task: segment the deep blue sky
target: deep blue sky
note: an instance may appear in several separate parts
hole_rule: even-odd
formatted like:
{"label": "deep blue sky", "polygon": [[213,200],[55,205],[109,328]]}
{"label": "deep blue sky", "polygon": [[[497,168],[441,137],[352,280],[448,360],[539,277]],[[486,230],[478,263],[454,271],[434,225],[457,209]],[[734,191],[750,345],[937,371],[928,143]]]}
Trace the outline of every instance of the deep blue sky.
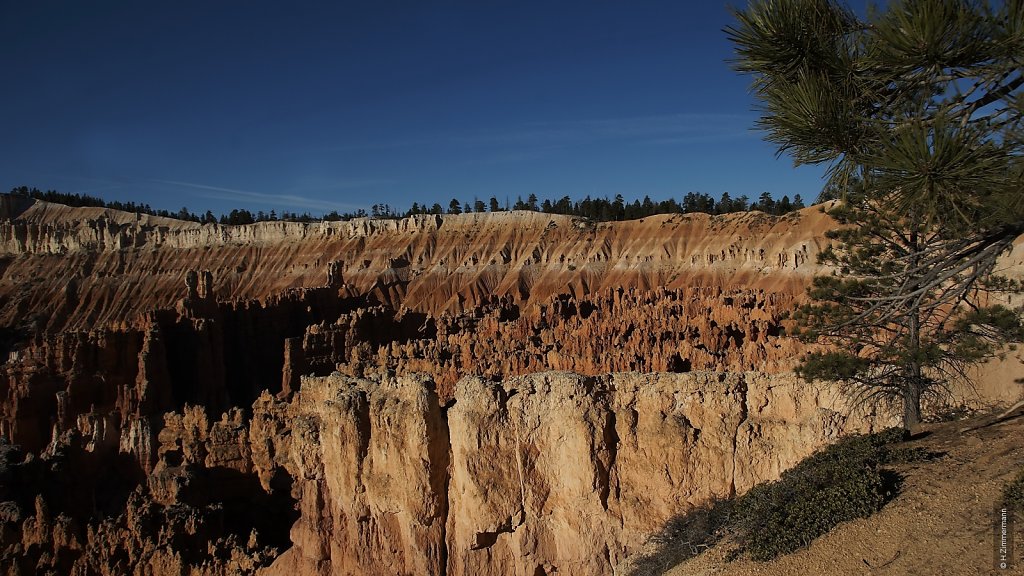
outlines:
{"label": "deep blue sky", "polygon": [[412,204],[509,197],[612,196],[666,198],[694,191],[755,197],[764,191],[813,199],[821,187],[822,168],[795,168],[751,129],[756,116],[746,79],[728,68],[731,47],[721,30],[732,21],[725,2],[639,1],[292,2],[244,0],[149,2],[0,0],[0,190],[22,185],[145,202],[159,208],[222,212],[232,209],[309,211],[348,210],[383,201],[403,209]]}

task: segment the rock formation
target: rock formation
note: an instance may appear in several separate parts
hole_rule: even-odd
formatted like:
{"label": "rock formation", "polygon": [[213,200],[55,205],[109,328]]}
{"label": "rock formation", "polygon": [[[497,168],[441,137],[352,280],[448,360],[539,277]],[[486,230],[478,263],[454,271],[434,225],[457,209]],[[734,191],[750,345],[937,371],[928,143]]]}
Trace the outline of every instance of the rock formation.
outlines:
{"label": "rock formation", "polygon": [[[144,484],[131,489],[117,471],[104,469],[113,459],[88,457],[72,437],[63,439],[57,451],[38,458],[0,441],[0,567],[5,575],[38,574],[98,574],[105,575],[188,574],[196,576],[224,576],[256,573],[259,568],[269,565],[279,553],[255,528],[245,523],[237,508],[215,498],[224,496],[211,489],[193,490],[169,503],[160,503]],[[178,485],[194,484],[209,472],[204,469],[177,475]],[[166,481],[167,475],[150,476],[150,486]],[[207,482],[207,488],[221,485]]]}
{"label": "rock formation", "polygon": [[[698,370],[758,371],[775,373],[789,370],[805,348],[796,340],[785,337],[784,314],[793,307],[793,296],[756,290],[729,290],[713,287],[646,291],[619,288],[585,296],[560,295],[523,312],[509,299],[494,298],[460,315],[445,314],[435,319],[409,312],[397,314],[383,307],[364,308],[340,316],[333,325],[313,325],[306,329],[300,355],[296,349],[288,356],[308,373],[325,375],[335,370],[354,376],[420,373],[430,374],[438,385],[441,398],[450,398],[455,381],[467,374],[495,378],[552,370],[565,370],[594,375],[610,371],[683,372]],[[301,372],[297,367],[288,374]]]}
{"label": "rock formation", "polygon": [[[851,414],[835,389],[800,385],[788,371],[805,348],[786,335],[786,314],[799,302],[831,222],[815,207],[779,219],[761,214],[657,216],[638,221],[596,224],[573,218],[524,212],[309,224],[270,222],[247,226],[201,225],[108,210],[11,201],[0,195],[0,388],[0,540],[0,564],[11,574],[46,573],[117,574],[428,574],[473,575],[608,574],[668,517],[711,498],[733,495],[777,474],[837,435],[883,424],[885,416]],[[1012,273],[1023,269],[1020,246],[1006,260]]]}
{"label": "rock formation", "polygon": [[21,344],[0,370],[0,435],[36,454],[61,433],[75,428],[98,442],[109,442],[134,456],[145,470],[151,470],[157,456],[151,444],[165,412],[193,404],[215,414],[236,406],[248,406],[263,390],[280,391],[284,363],[283,344],[289,338],[301,336],[308,325],[337,319],[339,315],[366,304],[364,299],[348,297],[336,287],[326,286],[291,290],[257,301],[218,301],[214,298],[213,276],[208,271],[187,273],[182,296],[172,308],[151,310],[142,316],[86,331],[39,332]]}
{"label": "rock formation", "polygon": [[153,309],[171,308],[181,296],[180,286],[199,263],[215,277],[217,300],[260,300],[296,287],[319,286],[330,262],[338,262],[330,274],[351,286],[354,294],[366,294],[379,304],[437,315],[469,309],[495,296],[510,298],[524,308],[564,293],[577,297],[621,287],[643,290],[697,286],[762,289],[793,294],[801,292],[807,277],[816,271],[815,254],[827,242],[822,235],[831,221],[815,207],[781,218],[755,213],[724,215],[661,215],[634,221],[592,224],[576,218],[528,212],[413,217],[404,219],[314,223],[268,222],[245,226],[203,225],[93,208],[74,209],[38,202],[14,218],[0,223],[0,326],[15,326],[27,320],[50,331],[79,330],[137,317]]}
{"label": "rock formation", "polygon": [[671,514],[714,497],[725,497],[768,479],[842,433],[869,428],[883,422],[871,416],[846,417],[842,400],[831,390],[809,390],[792,377],[774,378],[755,373],[617,374],[589,377],[563,372],[548,372],[493,382],[470,376],[460,381],[449,409],[440,409],[430,379],[411,377],[364,380],[338,375],[305,379],[290,403],[267,396],[257,402],[250,431],[254,462],[266,479],[281,467],[294,479],[301,515],[291,532],[293,546],[270,567],[266,574],[445,574],[454,575],[611,574],[614,565],[641,545]]}
{"label": "rock formation", "polygon": [[215,415],[234,406],[248,406],[264,389],[274,393],[295,390],[302,374],[326,375],[337,370],[354,376],[423,373],[433,376],[442,399],[450,399],[455,381],[467,374],[495,378],[552,370],[571,370],[587,374],[620,371],[756,370],[775,373],[790,368],[802,347],[784,334],[783,315],[792,306],[793,296],[759,290],[723,290],[717,287],[645,291],[618,288],[580,297],[564,294],[524,310],[509,297],[493,297],[460,314],[444,313],[438,318],[404,308],[397,311],[348,294],[333,267],[328,279],[334,286],[294,289],[259,300],[216,301],[214,277],[206,271],[187,273],[182,296],[171,309],[152,310],[140,318],[92,330],[36,334],[0,370],[0,433],[29,451],[38,452],[63,431],[78,427],[83,433],[104,436],[95,440],[116,443],[149,471],[156,459],[151,442],[164,413],[192,403]]}

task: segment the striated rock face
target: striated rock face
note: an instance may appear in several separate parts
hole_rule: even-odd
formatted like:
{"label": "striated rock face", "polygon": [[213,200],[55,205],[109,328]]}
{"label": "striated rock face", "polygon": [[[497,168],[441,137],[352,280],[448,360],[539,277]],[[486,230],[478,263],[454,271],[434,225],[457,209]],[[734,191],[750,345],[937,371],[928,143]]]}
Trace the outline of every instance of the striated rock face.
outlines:
{"label": "striated rock face", "polygon": [[290,532],[293,546],[268,569],[266,574],[441,574],[460,575],[611,574],[614,565],[641,545],[670,515],[711,498],[728,496],[770,478],[843,432],[868,429],[882,422],[872,417],[843,417],[841,400],[827,391],[807,391],[791,377],[771,378],[754,373],[616,374],[594,377],[554,372],[507,379],[500,383],[470,377],[460,381],[449,409],[440,409],[430,381],[409,377],[379,381],[335,376],[303,379],[301,391],[288,403],[266,397],[256,403],[250,435],[255,463],[265,479],[282,467],[294,478],[301,516]]}
{"label": "striated rock face", "polygon": [[83,330],[95,325],[134,318],[149,310],[172,307],[180,295],[180,286],[199,263],[217,279],[216,297],[221,300],[259,300],[295,287],[318,286],[329,261],[344,262],[335,271],[352,289],[396,310],[402,307],[433,314],[466,310],[493,297],[508,297],[525,308],[565,292],[577,297],[619,287],[646,290],[658,287],[717,286],[724,288],[758,288],[791,294],[801,292],[807,278],[817,270],[815,259],[831,221],[815,207],[781,218],[752,213],[718,216],[698,214],[657,216],[635,221],[593,224],[569,217],[528,212],[416,217],[393,221],[371,220],[313,224],[269,222],[246,226],[201,225],[101,209],[71,208],[38,202],[15,217],[0,223],[0,326],[16,326],[31,316],[34,324],[47,330]]}
{"label": "striated rock face", "polygon": [[416,380],[406,379],[381,383],[328,377],[302,389],[285,412],[290,425],[290,445],[282,463],[296,483],[294,492],[300,503],[301,517],[291,530],[292,547],[275,563],[271,574],[442,574],[445,566],[445,535],[448,435],[435,394]]}

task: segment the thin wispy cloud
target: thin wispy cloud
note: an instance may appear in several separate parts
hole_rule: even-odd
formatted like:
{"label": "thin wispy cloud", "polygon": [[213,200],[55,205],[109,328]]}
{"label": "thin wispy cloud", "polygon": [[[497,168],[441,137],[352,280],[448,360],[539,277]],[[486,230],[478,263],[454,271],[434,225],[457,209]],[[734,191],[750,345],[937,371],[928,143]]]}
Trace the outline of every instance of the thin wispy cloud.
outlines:
{"label": "thin wispy cloud", "polygon": [[[349,144],[334,145],[315,149],[318,152],[332,152],[341,153],[352,152],[375,151],[394,150],[424,146],[437,141],[435,139],[425,137],[421,138],[413,138],[390,140],[357,142]],[[304,154],[309,151],[303,151]]]}
{"label": "thin wispy cloud", "polygon": [[735,114],[682,114],[678,114],[536,123],[531,123],[523,130],[474,135],[462,138],[460,142],[477,147],[484,147],[491,144],[504,149],[477,163],[493,164],[532,160],[543,157],[549,157],[571,148],[597,144],[625,147],[657,146],[682,147],[758,138],[748,127],[753,124],[753,117]]}
{"label": "thin wispy cloud", "polygon": [[85,195],[90,194],[95,194],[101,192],[124,189],[130,186],[126,184],[114,184],[116,185],[101,186],[82,188],[76,187],[72,187],[72,189],[67,190],[68,193]]}
{"label": "thin wispy cloud", "polygon": [[39,176],[67,183],[61,190],[69,193],[90,194],[114,190],[135,190],[176,188],[188,190],[190,195],[206,199],[236,202],[241,207],[251,204],[280,207],[294,210],[301,209],[321,211],[346,210],[366,208],[362,205],[325,199],[322,197],[335,192],[352,192],[394,183],[390,180],[373,178],[316,178],[303,181],[301,185],[289,187],[281,193],[267,193],[186,181],[123,176],[113,177],[91,177],[61,174],[43,174]]}
{"label": "thin wispy cloud", "polygon": [[506,164],[515,164],[548,158],[557,154],[565,150],[567,146],[554,144],[556,145],[542,145],[526,147],[519,147],[504,151],[500,151],[475,159],[466,160],[463,164],[470,165],[477,165],[494,166]]}
{"label": "thin wispy cloud", "polygon": [[131,186],[122,179],[99,178],[79,176],[70,176],[59,174],[44,173],[38,176],[44,179],[67,183],[67,186],[62,187],[62,192],[77,194],[93,194],[101,192],[128,188]]}
{"label": "thin wispy cloud", "polygon": [[341,179],[314,179],[308,180],[299,185],[293,186],[284,190],[284,194],[297,195],[311,192],[322,193],[326,193],[338,191],[360,190],[392,184],[395,182],[389,179],[369,178],[343,178]]}
{"label": "thin wispy cloud", "polygon": [[727,142],[741,140],[755,140],[759,138],[758,134],[750,130],[736,130],[731,132],[726,131],[714,133],[696,133],[687,135],[671,136],[660,138],[652,138],[635,143],[635,145],[642,146],[687,146],[707,144]]}
{"label": "thin wispy cloud", "polygon": [[736,132],[737,127],[752,125],[752,118],[737,114],[701,113],[677,113],[675,114],[642,116],[535,123],[538,127],[547,129],[547,133],[559,137],[577,139],[643,140],[685,135],[717,135]]}
{"label": "thin wispy cloud", "polygon": [[274,194],[235,189],[198,183],[170,180],[150,179],[151,183],[190,189],[202,192],[199,196],[206,198],[230,201],[254,202],[267,205],[291,208],[301,208],[328,211],[338,209],[349,209],[362,207],[356,205],[290,194]]}
{"label": "thin wispy cloud", "polygon": [[552,150],[598,143],[610,143],[660,145],[684,145],[758,137],[750,129],[755,120],[754,116],[739,114],[707,113],[676,113],[670,114],[558,121],[531,122],[516,126],[475,131],[445,132],[390,141],[372,141],[329,147],[329,152],[375,151],[439,146],[472,147],[492,146],[509,147],[547,147]]}

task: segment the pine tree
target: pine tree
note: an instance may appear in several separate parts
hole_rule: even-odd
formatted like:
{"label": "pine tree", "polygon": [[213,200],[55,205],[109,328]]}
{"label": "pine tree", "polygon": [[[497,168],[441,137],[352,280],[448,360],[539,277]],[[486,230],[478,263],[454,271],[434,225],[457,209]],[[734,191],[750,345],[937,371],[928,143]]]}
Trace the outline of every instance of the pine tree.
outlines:
{"label": "pine tree", "polygon": [[754,75],[753,90],[765,111],[758,123],[768,139],[800,164],[827,164],[829,181],[820,199],[835,199],[828,211],[844,226],[831,234],[836,244],[821,256],[836,272],[814,280],[810,295],[815,299],[798,314],[803,339],[832,345],[831,352],[808,355],[799,370],[806,378],[838,380],[849,385],[856,400],[901,403],[906,428],[918,424],[922,397],[942,391],[967,376],[966,367],[990,354],[998,341],[1020,337],[1018,312],[987,305],[986,289],[1009,285],[991,275],[997,258],[1024,229],[1024,205],[1022,201],[1022,76],[1020,63],[1024,50],[1024,3],[1007,1],[992,9],[986,2],[963,0],[895,0],[862,20],[835,0],[759,0],[735,14],[736,25],[725,30],[737,48],[736,70]]}
{"label": "pine tree", "polygon": [[933,245],[943,242],[942,233],[928,226],[920,214],[913,211],[895,223],[882,203],[868,202],[864,190],[848,190],[847,202],[830,211],[840,224],[849,225],[828,233],[839,247],[823,251],[818,258],[837,272],[814,278],[809,293],[814,302],[801,307],[795,314],[798,337],[809,343],[825,342],[834,345],[831,351],[807,354],[797,372],[807,380],[842,380],[856,404],[898,404],[902,406],[904,427],[913,428],[921,421],[921,401],[931,396],[948,396],[954,383],[968,381],[968,366],[989,358],[997,341],[1019,340],[1024,336],[1017,312],[998,305],[981,307],[976,294],[965,294],[952,298],[943,290],[922,290],[913,306],[889,306],[889,298],[905,284],[920,285],[920,276],[927,268],[925,256]]}
{"label": "pine tree", "polygon": [[617,193],[611,207],[611,217],[615,220],[623,220],[625,216],[625,205],[623,196]]}
{"label": "pine tree", "polygon": [[775,214],[779,215],[788,213],[793,210],[793,205],[788,195],[784,195],[781,200],[779,200],[776,206]]}

